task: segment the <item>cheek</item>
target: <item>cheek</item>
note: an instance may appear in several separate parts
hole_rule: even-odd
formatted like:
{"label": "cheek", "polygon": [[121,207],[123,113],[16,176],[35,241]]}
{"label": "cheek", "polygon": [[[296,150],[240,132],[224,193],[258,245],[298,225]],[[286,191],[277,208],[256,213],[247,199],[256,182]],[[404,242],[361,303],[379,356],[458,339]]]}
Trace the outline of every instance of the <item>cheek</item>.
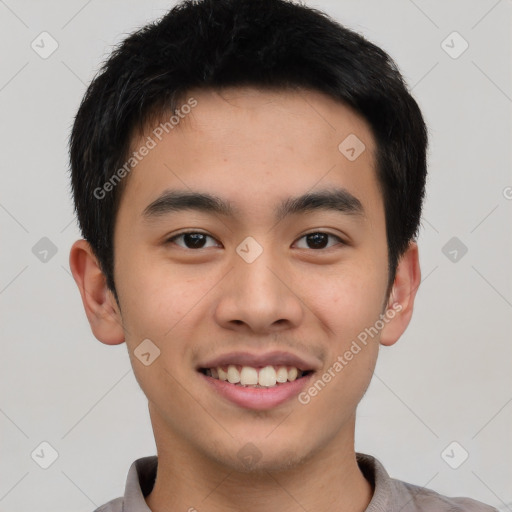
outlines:
{"label": "cheek", "polygon": [[173,333],[187,314],[193,312],[193,308],[203,294],[196,284],[180,282],[177,277],[169,276],[164,279],[152,279],[147,273],[144,279],[130,287],[128,282],[127,292],[121,297],[125,299],[124,306],[124,322],[129,335],[133,334],[137,336],[152,337],[164,343]]}
{"label": "cheek", "polygon": [[[131,355],[142,340],[147,338],[154,342],[160,351],[158,363],[180,374],[186,370],[182,363],[190,360],[193,347],[192,340],[209,314],[205,311],[209,306],[207,299],[208,293],[219,280],[218,275],[205,274],[192,277],[184,274],[178,267],[165,264],[148,263],[143,266],[133,260],[131,268],[125,267],[126,278],[120,282],[119,293],[123,315],[123,321],[126,333],[126,342]],[[138,361],[133,361],[136,367]]]}
{"label": "cheek", "polygon": [[303,403],[308,403],[315,415],[329,414],[334,421],[325,429],[334,431],[341,423],[348,421],[367,389],[372,377],[378,354],[380,333],[371,329],[379,319],[384,291],[384,285],[375,286],[375,276],[369,273],[367,281],[356,274],[334,283],[327,288],[318,308],[315,313],[321,322],[328,327],[328,354],[324,366],[303,396]]}
{"label": "cheek", "polygon": [[374,324],[379,316],[384,298],[387,280],[387,274],[383,273],[382,268],[377,268],[374,263],[369,261],[365,263],[361,261],[341,268],[339,272],[331,274],[323,279],[323,283],[318,286],[314,298],[316,312],[323,322],[338,336],[345,341],[349,338],[357,336],[361,330]]}
{"label": "cheek", "polygon": [[364,261],[362,257],[358,262],[348,268],[336,279],[332,279],[329,285],[325,287],[322,302],[322,320],[327,323],[331,340],[329,357],[320,379],[326,380],[324,406],[337,412],[339,421],[347,418],[341,418],[349,411],[354,410],[370,383],[378,355],[380,332],[374,328],[379,319],[387,282],[387,275],[384,270],[385,264],[375,264],[375,260]]}
{"label": "cheek", "polygon": [[[148,328],[155,334],[161,335],[171,328],[176,319],[184,316],[188,308],[188,303],[194,299],[195,294],[201,292],[196,288],[201,284],[196,282],[191,278],[186,278],[177,266],[167,263],[161,258],[151,257],[142,250],[130,250],[130,243],[125,243],[125,250],[116,262],[116,283],[124,311],[124,320],[127,327],[137,330]],[[137,241],[133,241],[133,246],[137,245]]]}

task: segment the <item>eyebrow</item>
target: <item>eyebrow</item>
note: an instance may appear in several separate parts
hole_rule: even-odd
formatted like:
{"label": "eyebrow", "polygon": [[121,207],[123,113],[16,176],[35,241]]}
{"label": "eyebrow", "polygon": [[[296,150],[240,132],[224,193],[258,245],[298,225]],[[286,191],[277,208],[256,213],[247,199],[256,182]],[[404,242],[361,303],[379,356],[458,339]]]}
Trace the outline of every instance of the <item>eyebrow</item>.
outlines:
{"label": "eyebrow", "polygon": [[[302,214],[313,211],[336,211],[347,215],[364,217],[365,212],[361,201],[344,188],[332,188],[304,194],[300,196],[287,198],[280,203],[275,210],[275,216],[277,223],[289,215]],[[145,208],[143,212],[143,218],[148,221],[176,212],[187,210],[193,210],[230,217],[234,217],[240,213],[232,203],[212,194],[207,193],[173,190],[167,190]]]}

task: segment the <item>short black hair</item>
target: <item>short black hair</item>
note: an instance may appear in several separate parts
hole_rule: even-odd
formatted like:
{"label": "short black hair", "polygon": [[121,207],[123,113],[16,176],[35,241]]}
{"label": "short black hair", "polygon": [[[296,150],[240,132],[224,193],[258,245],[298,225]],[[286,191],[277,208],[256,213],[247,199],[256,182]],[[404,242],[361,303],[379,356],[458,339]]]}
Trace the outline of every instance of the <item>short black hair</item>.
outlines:
{"label": "short black hair", "polygon": [[115,296],[113,235],[116,216],[125,180],[113,184],[117,170],[126,169],[116,177],[125,176],[133,136],[152,120],[174,111],[190,89],[220,90],[226,87],[250,87],[279,89],[307,89],[320,92],[352,108],[368,122],[376,142],[376,175],[384,201],[388,250],[388,293],[393,282],[400,257],[418,233],[427,173],[426,153],[428,141],[427,130],[419,106],[409,92],[397,66],[387,53],[357,33],[341,25],[319,10],[287,0],[184,0],[160,19],[131,34],[115,48],[87,89],[74,121],[70,139],[71,182],[79,225],[83,236],[90,244],[106,277],[107,285]]}

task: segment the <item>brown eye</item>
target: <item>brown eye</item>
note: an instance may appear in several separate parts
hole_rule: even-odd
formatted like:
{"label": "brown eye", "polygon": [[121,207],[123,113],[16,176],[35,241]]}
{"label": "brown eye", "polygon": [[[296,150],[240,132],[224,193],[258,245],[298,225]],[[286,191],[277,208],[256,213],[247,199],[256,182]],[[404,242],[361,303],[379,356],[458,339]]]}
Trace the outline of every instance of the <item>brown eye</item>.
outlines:
{"label": "brown eye", "polygon": [[[202,249],[207,247],[206,244],[208,239],[214,240],[214,238],[204,233],[198,232],[186,232],[174,236],[167,241],[170,243],[175,243],[181,247],[188,249]],[[176,240],[181,240],[183,243],[177,243]]]}
{"label": "brown eye", "polygon": [[328,246],[331,247],[340,243],[344,242],[338,237],[332,234],[324,232],[314,232],[303,236],[300,240],[306,240],[306,247],[298,247],[300,248],[313,249],[315,250],[327,248],[329,243],[329,237],[338,241]]}

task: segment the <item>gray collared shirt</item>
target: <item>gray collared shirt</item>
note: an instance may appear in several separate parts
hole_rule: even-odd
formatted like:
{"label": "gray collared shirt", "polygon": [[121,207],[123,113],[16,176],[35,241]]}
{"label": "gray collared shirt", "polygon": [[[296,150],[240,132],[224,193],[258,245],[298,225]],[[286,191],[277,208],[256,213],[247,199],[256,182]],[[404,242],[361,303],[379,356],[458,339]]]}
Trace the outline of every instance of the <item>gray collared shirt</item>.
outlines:
{"label": "gray collared shirt", "polygon": [[[499,512],[495,508],[469,498],[460,497],[450,498],[439,494],[432,490],[391,478],[381,463],[372,456],[356,452],[357,461],[360,468],[365,477],[374,487],[374,493],[372,499],[365,512]],[[129,469],[124,496],[113,500],[98,508],[95,512],[151,512],[144,499],[151,491],[155,481],[157,466],[157,456],[149,456],[134,461]]]}

